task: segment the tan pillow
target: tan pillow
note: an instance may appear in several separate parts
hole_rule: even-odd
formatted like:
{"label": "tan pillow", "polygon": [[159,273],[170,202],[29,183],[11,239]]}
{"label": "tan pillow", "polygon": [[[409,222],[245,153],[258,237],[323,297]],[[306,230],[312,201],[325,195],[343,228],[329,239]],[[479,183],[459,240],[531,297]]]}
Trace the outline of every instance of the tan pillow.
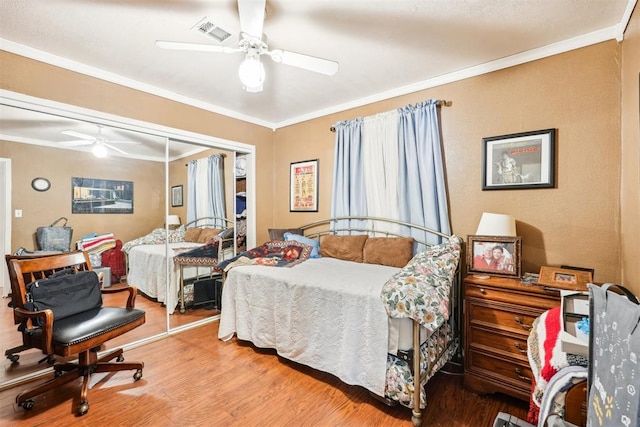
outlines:
{"label": "tan pillow", "polygon": [[327,235],[321,239],[319,255],[345,260],[359,262],[363,262],[363,255],[362,257],[363,248],[368,237],[367,235],[351,235],[345,236]]}
{"label": "tan pillow", "polygon": [[222,229],[203,228],[198,238],[198,242],[201,243],[206,243],[210,241],[213,237],[219,234],[222,230]]}
{"label": "tan pillow", "polygon": [[413,258],[413,249],[414,239],[411,237],[403,238],[371,237],[364,243],[363,254],[363,263],[378,264],[389,266],[403,268]]}
{"label": "tan pillow", "polygon": [[185,233],[184,241],[187,242],[197,242],[202,230],[201,228],[193,227],[192,228],[188,228]]}

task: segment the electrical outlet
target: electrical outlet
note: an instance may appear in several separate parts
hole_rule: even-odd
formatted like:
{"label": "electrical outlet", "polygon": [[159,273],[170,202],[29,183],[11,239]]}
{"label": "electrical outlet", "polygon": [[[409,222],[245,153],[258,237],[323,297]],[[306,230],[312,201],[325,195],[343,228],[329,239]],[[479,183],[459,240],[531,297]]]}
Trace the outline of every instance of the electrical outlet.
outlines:
{"label": "electrical outlet", "polygon": [[15,217],[17,218],[21,218],[23,216],[22,211],[21,209],[16,209],[15,212]]}

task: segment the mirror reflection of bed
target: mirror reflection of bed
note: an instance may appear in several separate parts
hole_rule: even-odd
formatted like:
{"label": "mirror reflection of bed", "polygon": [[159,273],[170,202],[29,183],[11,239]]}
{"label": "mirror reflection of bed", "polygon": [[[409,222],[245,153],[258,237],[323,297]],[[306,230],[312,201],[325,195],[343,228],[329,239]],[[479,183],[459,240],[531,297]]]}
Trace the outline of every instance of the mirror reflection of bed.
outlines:
{"label": "mirror reflection of bed", "polygon": [[[164,229],[165,209],[186,221],[186,207],[171,207],[171,185],[183,185],[186,193],[186,174],[185,161],[215,153],[223,153],[228,160],[224,181],[233,182],[233,162],[236,153],[229,149],[229,141],[224,149],[215,148],[212,141],[190,140],[192,135],[178,141],[156,134],[152,127],[148,133],[141,133],[141,129],[132,130],[124,119],[120,128],[115,122],[103,126],[102,132],[107,135],[117,131],[118,139],[142,141],[135,145],[136,149],[147,150],[143,156],[132,158],[120,155],[97,159],[86,146],[79,147],[85,151],[71,151],[69,147],[62,147],[56,141],[70,138],[60,134],[62,130],[73,129],[88,135],[95,126],[94,117],[87,121],[81,114],[68,107],[57,116],[55,108],[47,108],[48,113],[21,108],[20,103],[7,98],[0,98],[0,119],[5,136],[0,142],[3,156],[11,159],[11,177],[13,183],[25,183],[26,188],[13,197],[12,205],[22,207],[25,213],[24,217],[13,221],[11,247],[5,248],[5,253],[13,253],[20,245],[29,250],[37,250],[33,235],[37,226],[47,225],[59,216],[69,216],[69,225],[74,228],[73,241],[92,232],[111,232],[124,243],[158,228]],[[134,214],[71,214],[71,207],[59,202],[69,195],[72,176],[134,181]],[[184,315],[173,316],[169,325],[166,306],[140,294],[136,300],[136,307],[146,310],[146,323],[132,332],[110,342],[110,346],[120,346],[168,333],[168,328],[175,328],[215,316],[218,312],[207,307],[187,310]],[[47,362],[38,363],[44,356],[40,351],[31,349],[19,353],[19,363],[14,363],[4,356],[0,376],[0,389],[15,386],[48,368]],[[0,305],[0,348],[4,352],[23,343],[13,321],[12,309],[5,297]],[[35,193],[28,185],[34,177],[45,172],[52,185],[48,191]],[[226,198],[231,201],[235,198],[233,186],[228,184],[225,188]],[[62,211],[56,218],[51,218],[53,206],[59,206]],[[125,277],[111,286],[127,286]],[[121,146],[126,151],[131,150],[134,144]],[[56,164],[55,173],[46,167],[51,164]],[[159,150],[161,156],[153,157],[154,148]],[[229,216],[233,217],[233,206],[231,205]],[[100,112],[94,115],[99,122]],[[8,282],[4,294],[8,294]]]}

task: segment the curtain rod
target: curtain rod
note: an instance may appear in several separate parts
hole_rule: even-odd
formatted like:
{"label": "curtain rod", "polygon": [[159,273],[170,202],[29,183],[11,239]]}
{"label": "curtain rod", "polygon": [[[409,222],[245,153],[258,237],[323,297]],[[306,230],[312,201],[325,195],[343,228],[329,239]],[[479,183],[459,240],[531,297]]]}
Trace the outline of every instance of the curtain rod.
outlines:
{"label": "curtain rod", "polygon": [[[211,154],[214,155],[219,155],[224,158],[227,156],[225,153],[217,153],[215,154]],[[189,163],[186,163],[185,166],[188,166]]]}
{"label": "curtain rod", "polygon": [[[437,100],[436,102],[436,106],[439,107],[445,106],[447,107],[452,105],[452,101],[442,100]],[[330,130],[330,131],[335,133],[336,131],[335,127],[331,125]]]}

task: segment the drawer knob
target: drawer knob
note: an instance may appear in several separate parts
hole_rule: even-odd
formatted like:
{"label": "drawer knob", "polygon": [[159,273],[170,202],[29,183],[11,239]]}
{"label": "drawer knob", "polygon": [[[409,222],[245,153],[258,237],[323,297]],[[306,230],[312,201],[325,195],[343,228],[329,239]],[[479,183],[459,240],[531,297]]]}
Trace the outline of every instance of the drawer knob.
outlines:
{"label": "drawer knob", "polygon": [[514,344],[515,348],[519,350],[521,354],[522,352],[523,354],[527,352],[527,349],[522,347],[520,343],[519,342],[515,342]]}
{"label": "drawer knob", "polygon": [[521,318],[517,316],[514,319],[516,323],[517,323],[525,330],[529,331],[533,328],[532,327],[531,325],[524,324]]}
{"label": "drawer knob", "polygon": [[529,380],[531,379],[526,376],[522,375],[522,372],[520,368],[518,366],[514,371],[518,377],[520,379],[526,381],[531,381]]}
{"label": "drawer knob", "polygon": [[487,292],[484,288],[480,288],[480,290],[479,290],[481,294],[486,295],[487,293]]}

